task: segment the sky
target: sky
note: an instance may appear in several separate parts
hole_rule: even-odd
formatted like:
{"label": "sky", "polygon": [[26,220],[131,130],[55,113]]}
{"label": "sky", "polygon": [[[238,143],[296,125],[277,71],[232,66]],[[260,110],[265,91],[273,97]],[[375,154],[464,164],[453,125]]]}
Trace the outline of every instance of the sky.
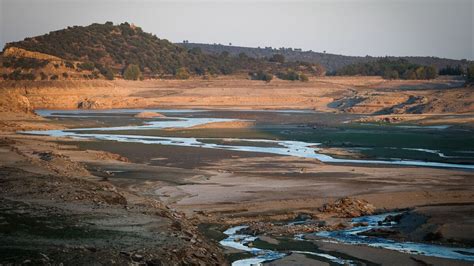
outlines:
{"label": "sky", "polygon": [[111,21],[115,23],[129,22],[141,27],[145,31],[174,42],[186,40],[190,42],[231,44],[235,46],[262,47],[288,47],[339,54],[361,56],[369,55],[376,56],[433,56],[449,58],[474,60],[474,0],[291,0],[222,0],[218,1],[198,0],[81,0],[0,0],[0,49],[8,42],[16,41],[74,25],[86,25]]}

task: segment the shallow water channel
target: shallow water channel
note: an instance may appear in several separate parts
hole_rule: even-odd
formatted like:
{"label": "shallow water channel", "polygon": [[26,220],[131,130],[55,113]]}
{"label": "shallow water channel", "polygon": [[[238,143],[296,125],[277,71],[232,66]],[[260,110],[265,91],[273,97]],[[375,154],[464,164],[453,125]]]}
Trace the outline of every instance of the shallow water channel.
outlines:
{"label": "shallow water channel", "polygon": [[[316,159],[325,163],[338,164],[393,165],[448,168],[452,168],[470,171],[474,170],[474,134],[471,130],[443,125],[427,127],[412,125],[389,126],[385,125],[363,125],[347,123],[347,117],[335,114],[323,114],[305,110],[257,111],[176,110],[172,109],[147,110],[165,114],[166,118],[138,119],[133,116],[145,110],[125,110],[83,111],[56,111],[44,110],[37,112],[42,116],[78,125],[92,121],[91,125],[64,130],[28,131],[20,133],[91,140],[97,140],[199,148],[204,149],[260,153]],[[468,261],[474,261],[474,249],[464,249],[409,242],[398,242],[384,238],[363,236],[359,233],[376,228],[393,226],[389,224],[379,224],[389,214],[353,218],[352,223],[368,223],[364,226],[358,226],[345,230],[317,233],[313,235],[327,241],[350,245],[363,245],[413,254]],[[247,227],[244,225],[230,228],[224,232],[228,236],[219,244],[252,254],[253,257],[234,261],[232,265],[248,265],[281,259],[292,253],[297,253],[317,257],[332,264],[358,264],[350,258],[324,252],[320,250],[288,250],[284,252],[248,246],[259,238],[241,232]],[[252,121],[256,124],[254,128],[242,130],[236,129],[223,130],[217,129],[191,129],[193,127],[215,122],[231,122],[233,121]],[[333,147],[358,152],[364,156],[347,157],[325,153],[324,148]],[[295,236],[296,241],[306,241],[303,236]]]}
{"label": "shallow water channel", "polygon": [[[132,121],[140,124],[78,128],[63,130],[27,131],[22,133],[30,134],[124,142],[191,147],[272,154],[316,159],[325,163],[401,165],[431,167],[469,169],[474,169],[474,154],[469,145],[469,139],[465,139],[466,145],[459,144],[468,133],[460,131],[460,137],[450,132],[443,142],[439,142],[440,148],[425,147],[425,143],[437,141],[428,139],[413,148],[414,143],[412,139],[422,132],[427,138],[434,135],[432,130],[439,135],[450,127],[427,127],[428,132],[420,131],[418,126],[411,135],[404,136],[392,135],[405,133],[408,129],[402,129],[399,133],[393,128],[370,128],[364,127],[346,128],[342,122],[336,132],[334,128],[322,126],[318,129],[302,129],[297,126],[289,124],[266,124],[260,121],[261,127],[258,122],[255,130],[264,131],[274,139],[251,138],[216,137],[170,136],[170,132],[164,132],[169,128],[179,129],[183,130],[208,123],[240,121],[254,121],[250,119],[242,119],[230,117],[209,117],[217,114],[203,110],[155,110],[168,115],[166,118],[156,118],[138,122],[130,116],[144,110],[125,110],[85,111],[54,111],[42,110],[37,113],[46,117],[69,119],[94,119],[107,121],[112,118],[120,118],[123,124]],[[320,146],[341,148],[362,153],[364,158],[338,158],[333,155],[325,154],[321,152]],[[285,121],[290,120],[292,116],[311,115],[311,111],[300,113],[289,110],[285,111],[275,111],[274,115]],[[388,138],[394,138],[381,143],[380,136]],[[371,142],[360,138],[364,133]],[[163,132],[162,136],[156,136],[157,132]],[[323,115],[314,112],[315,117]],[[250,111],[238,111],[245,114]],[[389,146],[390,142],[395,145]]]}
{"label": "shallow water channel", "polygon": [[[395,226],[397,222],[384,222],[387,216],[400,214],[398,213],[386,213],[377,215],[359,217],[352,219],[351,223],[356,225],[348,229],[332,231],[324,231],[306,235],[297,235],[294,239],[298,241],[307,241],[304,236],[313,235],[323,238],[319,241],[330,241],[336,243],[352,245],[364,245],[372,247],[387,249],[415,255],[420,255],[459,260],[470,261],[474,262],[474,248],[457,248],[431,244],[408,242],[400,242],[380,237],[365,236],[361,234],[370,230],[384,228],[389,228]],[[220,242],[221,245],[253,254],[254,257],[234,261],[231,265],[252,265],[277,260],[294,253],[309,255],[317,257],[324,261],[328,261],[334,264],[349,265],[357,265],[356,261],[338,256],[333,254],[325,253],[319,250],[312,251],[304,250],[290,250],[283,252],[262,249],[255,247],[249,247],[248,245],[254,242],[259,237],[241,233],[248,226],[238,226],[227,229],[224,233],[229,236]]]}

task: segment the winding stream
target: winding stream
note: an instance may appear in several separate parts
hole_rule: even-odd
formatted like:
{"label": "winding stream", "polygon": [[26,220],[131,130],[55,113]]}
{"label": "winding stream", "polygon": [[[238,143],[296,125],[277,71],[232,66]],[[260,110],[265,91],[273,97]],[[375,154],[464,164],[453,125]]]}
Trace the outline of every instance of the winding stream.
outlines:
{"label": "winding stream", "polygon": [[367,223],[367,225],[361,226],[355,226],[351,228],[343,230],[318,232],[315,235],[335,240],[341,243],[355,245],[365,245],[373,247],[382,248],[412,254],[430,256],[451,259],[474,261],[474,248],[459,248],[436,245],[410,242],[399,242],[385,238],[361,235],[360,233],[366,232],[373,229],[389,228],[397,224],[395,222],[388,224],[382,223],[388,215],[396,215],[400,213],[386,213],[378,215],[365,216],[352,219],[352,224],[356,224]]}
{"label": "winding stream", "polygon": [[[150,124],[141,126],[114,127],[96,128],[82,128],[69,130],[24,131],[23,134],[44,135],[55,137],[68,137],[84,139],[91,139],[149,144],[154,144],[215,149],[250,152],[265,153],[316,159],[322,162],[329,163],[371,164],[394,165],[419,166],[428,167],[469,169],[474,169],[474,165],[408,160],[375,160],[353,159],[340,159],[327,155],[318,153],[317,147],[321,143],[314,143],[298,141],[253,139],[209,138],[177,137],[163,137],[139,135],[102,134],[92,133],[77,133],[91,130],[98,131],[114,131],[126,129],[166,128],[164,124],[183,127],[189,127],[186,125],[199,125],[211,122],[222,122],[222,119],[205,119],[206,123],[200,119],[201,123],[192,118],[189,118],[178,123],[171,121],[156,121]],[[244,146],[240,145],[230,145],[210,143],[203,142],[206,140],[219,140],[254,143],[262,142],[275,144],[276,147]]]}
{"label": "winding stream", "polygon": [[304,254],[311,255],[323,258],[337,264],[346,265],[353,265],[352,261],[336,257],[329,254],[317,252],[303,251],[291,251],[287,253],[269,250],[261,249],[253,247],[249,247],[248,244],[258,239],[258,237],[240,233],[241,230],[248,228],[248,226],[238,226],[227,229],[223,233],[229,236],[225,239],[220,241],[220,244],[223,246],[232,248],[253,254],[255,257],[238,260],[232,262],[232,266],[244,266],[257,265],[261,263],[268,262],[280,259],[285,257],[292,253]]}
{"label": "winding stream", "polygon": [[[172,115],[164,118],[156,118],[146,121],[141,125],[87,128],[80,128],[64,130],[28,131],[20,132],[24,134],[43,135],[58,137],[65,137],[139,143],[181,146],[249,152],[265,153],[316,159],[323,162],[330,163],[371,164],[399,165],[414,166],[447,168],[474,169],[474,165],[468,164],[449,163],[390,158],[373,160],[357,159],[347,159],[335,158],[329,155],[318,153],[320,143],[315,143],[299,141],[283,140],[252,139],[210,138],[176,137],[162,137],[142,135],[107,134],[93,133],[87,131],[101,132],[136,130],[146,130],[174,128],[188,128],[216,122],[249,121],[245,120],[228,118],[186,117],[178,116],[183,113],[197,113],[204,112],[208,110],[148,109],[116,109],[114,110],[72,110],[64,111],[42,110],[36,111],[40,115],[46,117],[72,117],[89,118],[112,117],[117,114],[132,115],[144,111],[160,112]],[[400,149],[436,154],[441,158],[450,158],[440,151],[417,148],[402,148]],[[208,141],[219,141],[249,143],[249,146],[239,145],[208,143]],[[263,112],[307,113],[307,110],[283,110],[275,111],[259,110]],[[271,147],[262,147],[257,143],[269,143]]]}
{"label": "winding stream", "polygon": [[[388,224],[383,223],[387,216],[400,214],[398,213],[386,213],[378,215],[365,216],[352,219],[352,224],[367,224],[360,226],[355,226],[348,229],[332,231],[325,231],[309,234],[321,237],[323,241],[336,241],[337,243],[353,245],[363,245],[417,255],[429,256],[450,259],[469,261],[474,261],[474,248],[459,248],[428,244],[423,243],[405,242],[400,242],[380,237],[366,236],[359,234],[373,229],[388,228],[392,227],[397,224],[394,221]],[[292,253],[307,254],[323,258],[337,264],[346,265],[354,265],[354,261],[334,256],[326,253],[306,251],[289,251],[285,253],[268,250],[264,250],[257,248],[247,246],[259,237],[238,233],[243,229],[247,228],[247,226],[237,226],[229,229],[224,232],[229,237],[219,242],[222,246],[229,247],[253,254],[255,257],[235,261],[231,265],[249,265],[277,260],[282,258]],[[298,235],[293,239],[301,241],[305,241],[305,235]]]}

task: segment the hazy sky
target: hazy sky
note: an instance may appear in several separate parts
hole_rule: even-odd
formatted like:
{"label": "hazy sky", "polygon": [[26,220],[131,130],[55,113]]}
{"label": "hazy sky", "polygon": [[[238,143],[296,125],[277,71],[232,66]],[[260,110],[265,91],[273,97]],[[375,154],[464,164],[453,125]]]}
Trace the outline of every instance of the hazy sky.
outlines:
{"label": "hazy sky", "polygon": [[73,25],[86,25],[96,22],[112,21],[118,23],[128,21],[142,27],[144,31],[150,32],[174,42],[180,42],[185,39],[191,42],[231,44],[235,45],[255,47],[259,46],[290,47],[348,55],[372,55],[376,56],[393,55],[416,55],[474,59],[474,39],[473,26],[474,0],[314,0],[272,1],[268,0],[252,1],[248,0],[232,1],[179,0],[175,1],[127,0],[0,0],[0,48],[7,42],[22,40],[26,37],[42,34]]}

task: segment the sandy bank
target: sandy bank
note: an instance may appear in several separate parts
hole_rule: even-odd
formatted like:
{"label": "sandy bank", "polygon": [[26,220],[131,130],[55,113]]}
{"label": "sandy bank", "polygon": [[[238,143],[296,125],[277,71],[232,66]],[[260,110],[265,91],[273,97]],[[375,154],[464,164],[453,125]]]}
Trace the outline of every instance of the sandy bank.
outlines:
{"label": "sandy bank", "polygon": [[134,117],[139,118],[155,118],[166,117],[165,115],[158,113],[154,112],[144,111],[145,112],[141,112],[135,115]]}
{"label": "sandy bank", "polygon": [[[474,95],[471,88],[462,88],[459,80],[409,81],[389,81],[376,77],[329,77],[313,78],[308,82],[296,82],[277,80],[268,83],[248,80],[243,77],[228,76],[209,80],[192,79],[188,80],[163,80],[131,81],[118,80],[112,81],[95,80],[91,81],[38,81],[0,82],[0,110],[8,111],[43,109],[75,109],[79,108],[96,109],[170,107],[193,108],[278,109],[314,109],[320,111],[338,111],[370,114],[368,113],[465,113],[474,112]],[[8,97],[13,100],[4,100]]]}

